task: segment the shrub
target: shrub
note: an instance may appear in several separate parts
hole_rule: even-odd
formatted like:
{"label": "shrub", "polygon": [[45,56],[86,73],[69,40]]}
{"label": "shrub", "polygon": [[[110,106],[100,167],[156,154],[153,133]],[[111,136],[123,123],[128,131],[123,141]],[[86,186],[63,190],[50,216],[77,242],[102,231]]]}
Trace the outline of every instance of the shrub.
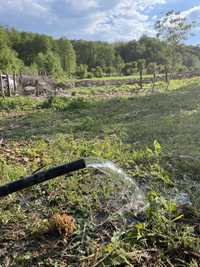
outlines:
{"label": "shrub", "polygon": [[87,78],[88,72],[88,66],[85,64],[81,64],[81,65],[77,67],[77,69],[76,73],[78,78],[82,79]]}
{"label": "shrub", "polygon": [[87,78],[91,79],[94,78],[94,74],[92,72],[88,72],[87,77]]}

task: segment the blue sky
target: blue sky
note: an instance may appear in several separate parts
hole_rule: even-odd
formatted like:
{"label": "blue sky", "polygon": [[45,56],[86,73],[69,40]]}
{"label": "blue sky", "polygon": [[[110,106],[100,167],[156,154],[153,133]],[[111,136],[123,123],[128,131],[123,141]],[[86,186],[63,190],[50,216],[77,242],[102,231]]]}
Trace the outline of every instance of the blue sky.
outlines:
{"label": "blue sky", "polygon": [[[152,37],[155,33],[153,27],[156,20],[164,15],[169,10],[174,9],[183,12],[189,20],[195,20],[200,24],[200,0],[0,0],[0,24],[5,26],[14,27],[19,30],[25,31],[29,31],[48,34],[57,37],[64,36],[70,39],[76,39],[99,40],[112,42],[117,41],[126,41],[134,39],[138,39],[141,35],[146,34]],[[200,44],[200,28],[195,28],[195,35],[188,40],[188,43],[195,44]]]}

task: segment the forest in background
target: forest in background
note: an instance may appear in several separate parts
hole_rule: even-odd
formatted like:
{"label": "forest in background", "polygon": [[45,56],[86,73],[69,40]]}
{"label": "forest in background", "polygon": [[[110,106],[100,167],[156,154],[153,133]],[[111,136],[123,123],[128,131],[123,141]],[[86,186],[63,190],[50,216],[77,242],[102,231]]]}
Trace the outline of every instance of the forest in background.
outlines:
{"label": "forest in background", "polygon": [[[20,32],[13,28],[0,27],[0,71],[4,73],[17,73],[21,72],[24,74],[32,75],[40,73],[49,75],[59,79],[78,78],[82,79],[85,78],[132,75],[138,72],[138,66],[142,59],[145,69],[145,73],[152,73],[152,68],[156,68],[158,73],[163,73],[167,65],[169,65],[171,61],[169,47],[165,41],[155,38],[143,36],[137,41],[135,40],[128,42],[109,43],[97,41],[73,40],[68,40],[64,38],[56,39],[47,35],[28,32]],[[200,68],[200,46],[190,46],[181,44],[177,47],[176,56],[176,66],[174,66],[177,72],[199,70]]]}

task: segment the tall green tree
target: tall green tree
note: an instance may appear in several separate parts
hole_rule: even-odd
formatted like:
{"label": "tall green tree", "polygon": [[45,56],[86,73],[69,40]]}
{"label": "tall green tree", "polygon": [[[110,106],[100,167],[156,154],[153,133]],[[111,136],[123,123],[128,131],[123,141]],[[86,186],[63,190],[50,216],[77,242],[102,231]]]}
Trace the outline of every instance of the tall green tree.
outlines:
{"label": "tall green tree", "polygon": [[166,13],[165,16],[158,20],[155,25],[155,29],[157,30],[157,36],[162,39],[167,43],[171,56],[171,68],[174,72],[177,65],[177,53],[182,42],[188,38],[194,25],[194,23],[190,23],[188,22],[186,17],[181,14],[181,12],[176,12],[172,10]]}
{"label": "tall green tree", "polygon": [[38,55],[35,61],[38,67],[38,70],[41,72],[46,73],[49,75],[57,76],[61,75],[63,71],[61,65],[59,56],[53,53],[52,51],[48,51],[46,54],[40,53]]}
{"label": "tall green tree", "polygon": [[117,71],[118,74],[121,74],[123,68],[125,64],[123,60],[120,55],[119,56],[116,52],[114,63],[114,66]]}
{"label": "tall green tree", "polygon": [[5,47],[1,49],[0,50],[0,71],[7,73],[14,73],[12,72],[18,73],[22,67],[23,66],[23,62],[18,58],[16,52],[15,52],[11,49],[9,47]]}
{"label": "tall green tree", "polygon": [[60,57],[61,63],[61,65],[64,71],[67,75],[68,77],[72,77],[72,76],[76,71],[76,56],[75,51],[73,47],[71,42],[70,41],[63,38],[62,38],[57,41],[58,46],[58,52]]}
{"label": "tall green tree", "polygon": [[[104,42],[96,42],[80,40],[76,41],[70,41],[63,38],[57,40],[52,37],[45,35],[37,34],[29,32],[20,32],[14,29],[9,29],[0,27],[0,45],[1,63],[1,68],[5,70],[12,69],[19,69],[20,64],[24,64],[23,71],[30,73],[36,73],[38,67],[34,64],[38,59],[38,55],[41,53],[45,55],[51,52],[50,58],[52,61],[49,65],[57,66],[60,64],[53,64],[57,60],[53,60],[59,56],[61,65],[65,72],[65,76],[72,77],[78,68],[84,70],[84,65],[88,65],[88,72],[91,76],[93,71],[96,76],[94,69],[99,66],[106,75],[110,75],[131,74],[135,71],[131,64],[141,59],[145,59],[147,67],[150,63],[154,62],[160,66],[162,66],[161,71],[166,74],[166,80],[170,80],[170,73],[172,73],[172,68],[183,71],[188,69],[191,70],[200,70],[200,47],[196,46],[189,46],[183,45],[183,41],[187,38],[193,26],[188,23],[181,13],[177,13],[169,12],[166,17],[161,19],[157,24],[158,38],[154,38],[146,36],[142,36],[138,41],[134,40],[127,42],[121,42],[112,44]],[[60,67],[51,69],[46,63],[44,69],[50,69],[50,73],[54,73],[56,68],[60,72]],[[169,27],[170,24],[175,24],[175,27]],[[85,76],[83,71],[81,75]]]}
{"label": "tall green tree", "polygon": [[7,36],[6,32],[3,27],[0,26],[0,49],[2,49],[8,47],[8,36]]}

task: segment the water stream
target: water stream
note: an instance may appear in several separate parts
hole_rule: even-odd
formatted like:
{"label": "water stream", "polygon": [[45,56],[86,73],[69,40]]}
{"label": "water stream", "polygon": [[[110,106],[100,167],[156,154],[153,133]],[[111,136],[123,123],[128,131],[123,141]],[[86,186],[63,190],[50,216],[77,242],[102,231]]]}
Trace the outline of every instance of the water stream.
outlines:
{"label": "water stream", "polygon": [[[113,210],[113,207],[115,211],[120,214],[127,211],[132,211],[138,213],[145,210],[149,206],[147,200],[146,202],[146,197],[145,190],[140,187],[134,179],[130,177],[120,168],[112,162],[98,158],[87,158],[85,160],[87,168],[93,168],[98,170],[103,173],[107,176],[111,177],[110,184],[112,184],[112,190],[108,204]],[[183,192],[168,192],[167,198],[175,202],[179,205],[191,204],[190,199],[188,194]]]}
{"label": "water stream", "polygon": [[[89,168],[93,168],[98,170],[108,176],[111,177],[111,182],[113,185],[113,192],[111,192],[110,204],[113,208],[115,206],[118,211],[118,213],[122,213],[125,211],[129,211],[140,212],[144,210],[146,206],[145,200],[145,196],[144,192],[133,179],[128,176],[123,170],[113,163],[113,162],[97,158],[88,158],[84,161],[86,161],[86,166]],[[116,188],[116,192],[114,192],[115,190]]]}

